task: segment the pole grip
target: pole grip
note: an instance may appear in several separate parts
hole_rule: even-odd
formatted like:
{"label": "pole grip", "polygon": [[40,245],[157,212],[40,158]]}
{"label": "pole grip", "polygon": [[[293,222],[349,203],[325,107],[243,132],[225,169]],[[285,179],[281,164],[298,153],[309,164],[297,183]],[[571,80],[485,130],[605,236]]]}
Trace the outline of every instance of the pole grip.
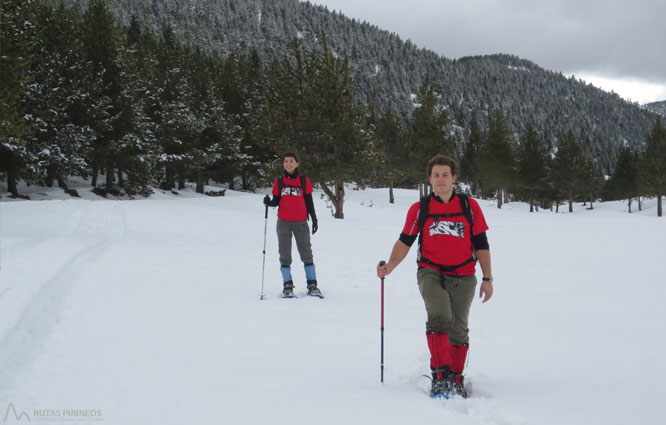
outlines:
{"label": "pole grip", "polygon": [[269,218],[268,217],[268,204],[266,204],[265,207],[265,219]]}

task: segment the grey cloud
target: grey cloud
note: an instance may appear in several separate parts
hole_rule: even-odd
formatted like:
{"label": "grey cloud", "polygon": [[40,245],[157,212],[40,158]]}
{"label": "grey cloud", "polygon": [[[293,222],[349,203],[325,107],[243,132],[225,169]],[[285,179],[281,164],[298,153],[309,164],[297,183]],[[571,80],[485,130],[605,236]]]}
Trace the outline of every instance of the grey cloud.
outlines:
{"label": "grey cloud", "polygon": [[367,21],[381,28],[396,32],[404,39],[409,38],[418,45],[432,49],[449,58],[481,54],[510,53],[531,60],[548,69],[566,73],[584,71],[604,74],[609,77],[642,79],[652,82],[666,83],[666,27],[664,23],[666,4],[663,0],[562,0],[484,0],[480,1],[414,0],[407,1],[385,0],[316,0],[316,4],[325,4],[331,10],[340,10],[348,16]]}

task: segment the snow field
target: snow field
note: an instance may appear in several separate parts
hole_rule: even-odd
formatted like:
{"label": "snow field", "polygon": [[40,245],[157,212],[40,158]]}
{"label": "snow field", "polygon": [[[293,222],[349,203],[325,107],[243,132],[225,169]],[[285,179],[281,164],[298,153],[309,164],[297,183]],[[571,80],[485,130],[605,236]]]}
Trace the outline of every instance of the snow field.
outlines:
{"label": "snow field", "polygon": [[661,424],[660,404],[666,395],[666,315],[660,305],[666,296],[661,270],[666,222],[654,216],[654,200],[647,200],[644,212],[628,215],[624,203],[596,204],[593,212],[576,205],[576,213],[529,212],[525,204],[511,203],[499,211],[492,201],[480,201],[488,222],[496,294],[486,305],[477,300],[472,305],[468,379],[475,391],[468,400],[430,400],[426,395],[429,357],[424,334],[425,309],[415,282],[415,246],[403,263],[385,280],[385,383],[380,385],[380,283],[374,265],[387,257],[402,228],[407,209],[418,198],[413,190],[396,190],[397,204],[389,205],[387,189],[349,190],[344,220],[334,220],[316,191],[315,201],[321,229],[312,238],[318,277],[325,300],[305,297],[305,275],[294,246],[292,271],[299,299],[282,300],[273,208],[268,211],[264,301],[260,300],[264,228],[263,195],[229,191],[221,198],[159,194],[149,200],[119,201],[76,199],[1,203],[0,254],[0,415],[10,404],[34,417],[34,410],[101,409],[103,417],[76,423],[135,424],[213,423],[218,424],[385,424],[426,423],[487,424]]}

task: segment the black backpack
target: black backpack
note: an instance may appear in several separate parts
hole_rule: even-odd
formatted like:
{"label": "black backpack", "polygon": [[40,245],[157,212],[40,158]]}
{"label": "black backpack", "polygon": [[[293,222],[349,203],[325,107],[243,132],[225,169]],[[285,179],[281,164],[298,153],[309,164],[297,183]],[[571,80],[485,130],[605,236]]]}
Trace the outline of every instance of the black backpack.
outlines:
{"label": "black backpack", "polygon": [[469,197],[465,194],[453,194],[459,198],[462,209],[461,212],[456,213],[434,214],[429,214],[429,207],[430,201],[434,194],[432,193],[420,199],[418,222],[419,234],[419,249],[416,261],[436,266],[443,272],[451,272],[469,263],[477,261],[476,255],[472,244],[472,257],[462,263],[455,265],[443,265],[432,261],[422,256],[422,250],[423,232],[427,218],[431,217],[434,218],[464,216],[469,223],[470,235],[470,241],[474,236],[473,229],[474,221],[469,201]]}

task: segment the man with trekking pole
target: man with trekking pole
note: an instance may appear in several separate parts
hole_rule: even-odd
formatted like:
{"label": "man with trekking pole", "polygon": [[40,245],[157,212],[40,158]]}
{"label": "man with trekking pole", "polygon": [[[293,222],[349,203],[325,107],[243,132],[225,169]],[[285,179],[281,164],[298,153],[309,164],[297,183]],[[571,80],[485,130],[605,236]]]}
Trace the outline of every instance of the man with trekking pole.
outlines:
{"label": "man with trekking pole", "polygon": [[447,398],[452,395],[468,397],[464,384],[463,371],[469,347],[468,324],[469,313],[476,289],[475,264],[479,262],[484,276],[479,294],[485,304],[493,295],[493,282],[489,246],[486,233],[488,227],[480,207],[476,200],[454,192],[453,187],[456,180],[456,163],[448,157],[437,155],[428,162],[427,172],[433,192],[410,207],[404,229],[395,244],[388,262],[377,266],[377,274],[382,280],[394,270],[406,256],[417,237],[419,242],[417,282],[424,301],[427,314],[426,331],[427,343],[431,354],[430,363],[432,375],[431,396]]}

